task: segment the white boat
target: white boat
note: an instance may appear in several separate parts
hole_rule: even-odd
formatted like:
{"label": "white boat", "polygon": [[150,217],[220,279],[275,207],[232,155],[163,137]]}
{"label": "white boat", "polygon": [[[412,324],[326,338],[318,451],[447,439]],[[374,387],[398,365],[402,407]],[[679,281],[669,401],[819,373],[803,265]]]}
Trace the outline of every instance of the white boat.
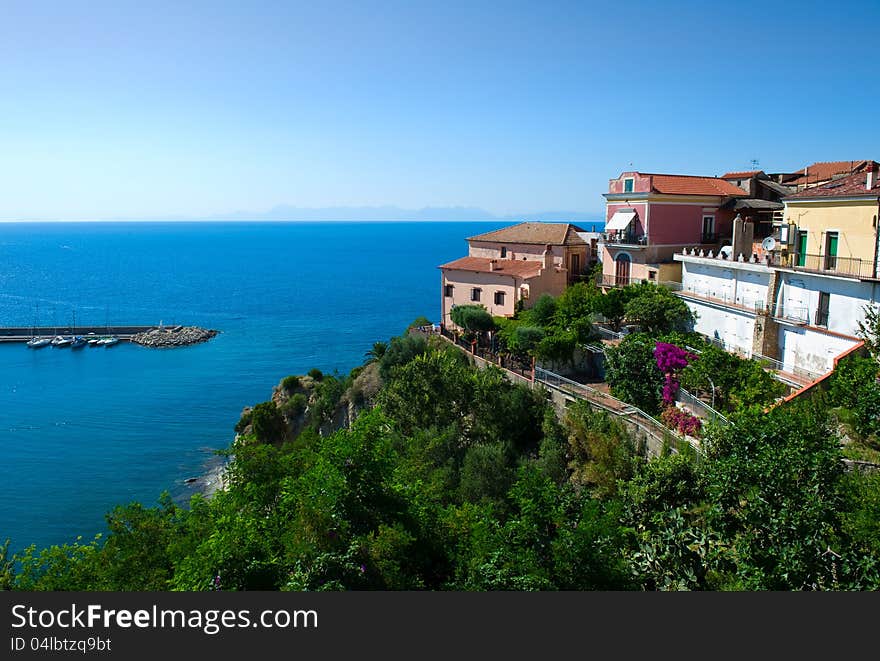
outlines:
{"label": "white boat", "polygon": [[70,346],[72,349],[76,349],[84,347],[87,343],[86,339],[80,336],[75,336]]}
{"label": "white boat", "polygon": [[65,337],[60,335],[57,336],[50,342],[52,346],[60,348],[69,347],[73,342],[73,337]]}
{"label": "white boat", "polygon": [[97,343],[100,346],[112,346],[118,343],[119,339],[115,336],[109,336],[100,338]]}
{"label": "white boat", "polygon": [[33,349],[42,348],[49,345],[51,342],[50,338],[42,337],[37,337],[35,336],[25,344],[29,347]]}

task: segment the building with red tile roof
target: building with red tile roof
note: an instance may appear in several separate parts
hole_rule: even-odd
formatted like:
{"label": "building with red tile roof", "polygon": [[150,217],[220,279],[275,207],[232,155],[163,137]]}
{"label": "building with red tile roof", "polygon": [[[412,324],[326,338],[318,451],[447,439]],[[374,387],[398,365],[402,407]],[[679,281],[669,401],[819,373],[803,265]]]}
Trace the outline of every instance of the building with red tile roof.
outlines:
{"label": "building with red tile roof", "polygon": [[805,166],[802,170],[786,175],[782,175],[781,183],[800,189],[821,185],[834,179],[866,171],[869,165],[878,166],[877,162],[872,160],[855,160],[853,161],[819,162]]}
{"label": "building with red tile roof", "polygon": [[584,231],[576,225],[568,223],[526,222],[469,237],[469,255],[441,265],[441,298],[442,324],[453,326],[449,313],[454,305],[482,305],[494,316],[513,317],[519,303],[527,309],[543,293],[559,296],[568,284],[581,274],[588,263],[591,247],[583,237]]}
{"label": "building with red tile roof", "polygon": [[631,171],[610,180],[606,201],[606,234],[602,246],[603,280],[606,285],[626,284],[632,281],[680,280],[680,265],[673,261],[673,254],[683,246],[717,246],[719,236],[729,236],[736,212],[731,203],[749,197],[749,192],[724,178]]}

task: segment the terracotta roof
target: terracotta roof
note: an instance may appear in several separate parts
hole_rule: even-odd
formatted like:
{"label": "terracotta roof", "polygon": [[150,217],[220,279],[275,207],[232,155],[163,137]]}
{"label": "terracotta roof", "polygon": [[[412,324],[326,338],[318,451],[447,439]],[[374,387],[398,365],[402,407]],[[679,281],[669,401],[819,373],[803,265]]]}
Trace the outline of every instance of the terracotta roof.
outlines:
{"label": "terracotta roof", "polygon": [[466,256],[440,266],[441,269],[459,270],[486,273],[496,273],[500,275],[515,276],[525,279],[538,275],[543,265],[541,261],[529,260],[496,259],[494,269],[490,272],[490,258]]}
{"label": "terracotta roof", "polygon": [[732,172],[728,172],[721,176],[722,179],[740,179],[749,178],[764,171],[762,170],[753,170],[755,171]]}
{"label": "terracotta roof", "polygon": [[467,240],[491,241],[505,243],[513,243],[551,245],[580,245],[585,244],[584,240],[576,234],[585,230],[575,225],[567,223],[523,222],[512,226],[470,237]]}
{"label": "terracotta roof", "polygon": [[802,170],[792,173],[792,179],[786,179],[784,183],[796,185],[806,185],[812,182],[820,182],[829,180],[838,175],[845,175],[863,170],[868,163],[873,163],[873,161],[859,160],[853,161],[825,162],[814,163],[806,167],[806,175]]}
{"label": "terracotta roof", "polygon": [[660,193],[690,195],[729,196],[748,196],[747,192],[740,188],[721,178],[681,175],[651,174],[653,189]]}
{"label": "terracotta roof", "polygon": [[784,200],[794,200],[815,198],[836,197],[871,196],[880,196],[880,183],[877,172],[874,173],[874,182],[870,191],[866,189],[867,172],[861,172],[845,177],[839,178],[818,186],[806,189],[800,192],[787,196]]}

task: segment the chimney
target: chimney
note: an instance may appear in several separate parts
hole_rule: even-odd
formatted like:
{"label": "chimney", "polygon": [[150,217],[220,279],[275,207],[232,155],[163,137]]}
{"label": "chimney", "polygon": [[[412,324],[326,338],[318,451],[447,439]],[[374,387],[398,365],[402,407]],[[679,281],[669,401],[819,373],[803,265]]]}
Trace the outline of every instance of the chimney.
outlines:
{"label": "chimney", "polygon": [[874,183],[875,171],[874,173],[875,164],[870,161],[867,167],[866,190],[870,191],[873,187]]}
{"label": "chimney", "polygon": [[551,245],[548,244],[543,254],[543,269],[547,270],[551,268],[553,264],[553,257]]}

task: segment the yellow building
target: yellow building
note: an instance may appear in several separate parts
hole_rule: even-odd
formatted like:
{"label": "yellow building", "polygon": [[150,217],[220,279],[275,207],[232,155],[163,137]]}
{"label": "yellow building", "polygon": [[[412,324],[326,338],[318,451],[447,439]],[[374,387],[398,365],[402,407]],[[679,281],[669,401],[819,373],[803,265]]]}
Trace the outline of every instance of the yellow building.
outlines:
{"label": "yellow building", "polygon": [[873,279],[878,276],[878,216],[880,212],[880,185],[877,172],[872,170],[846,176],[784,198],[784,222],[790,227],[794,226],[794,234],[789,240],[792,267]]}

